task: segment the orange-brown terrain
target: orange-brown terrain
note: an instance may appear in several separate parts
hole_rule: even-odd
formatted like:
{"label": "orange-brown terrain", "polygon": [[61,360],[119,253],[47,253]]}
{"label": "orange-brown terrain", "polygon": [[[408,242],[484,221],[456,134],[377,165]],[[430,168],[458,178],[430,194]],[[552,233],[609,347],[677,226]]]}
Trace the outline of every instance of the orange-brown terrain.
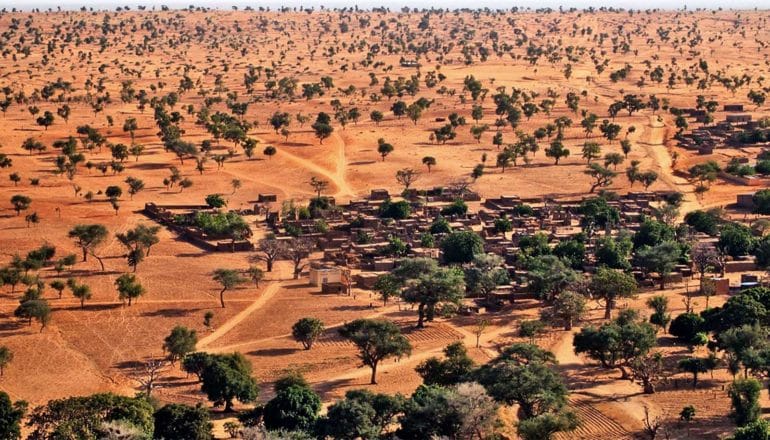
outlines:
{"label": "orange-brown terrain", "polygon": [[[13,164],[0,170],[0,264],[5,266],[45,243],[56,247],[56,259],[74,252],[78,262],[59,273],[51,266],[33,270],[46,285],[42,295],[53,310],[46,327],[13,316],[28,285],[0,286],[0,343],[15,354],[0,380],[0,389],[35,406],[57,398],[107,391],[134,396],[145,361],[164,358],[163,340],[178,324],[198,331],[198,351],[245,354],[261,387],[259,402],[272,398],[271,382],[288,371],[299,370],[328,404],[355,388],[410,395],[422,381],[413,368],[454,341],[462,341],[479,364],[494,358],[502,346],[527,340],[516,335],[519,322],[537,318],[543,303],[529,299],[472,317],[439,318],[416,330],[414,306],[393,300],[385,307],[375,292],[353,286],[352,295],[324,293],[309,284],[306,271],[294,280],[291,261],[279,260],[257,288],[251,281],[225,293],[225,308],[219,305],[220,285],[211,278],[216,268],[248,269],[260,252],[211,252],[194,245],[169,228],[161,227],[158,241],[134,273],[147,292],[130,305],[119,300],[114,280],[132,271],[117,235],[140,225],[158,224],[141,212],[148,202],[160,205],[201,205],[208,194],[222,194],[231,210],[251,210],[259,194],[275,194],[278,200],[268,207],[277,212],[285,200],[304,205],[316,195],[310,178],[329,183],[323,194],[342,204],[368,196],[372,189],[402,190],[395,173],[407,167],[420,172],[412,188],[425,189],[465,182],[484,199],[508,195],[578,200],[593,194],[581,149],[587,139],[601,144],[601,154],[622,153],[620,140],[630,140],[631,149],[611,183],[599,188],[617,193],[675,191],[685,194],[678,218],[695,209],[723,207],[737,221],[756,218],[732,208],[736,195],[753,191],[719,178],[702,194],[685,172],[692,166],[712,159],[725,166],[731,157],[757,157],[760,147],[718,149],[708,156],[676,146],[676,118],[666,108],[693,108],[698,94],[719,103],[712,118],[725,120],[724,104],[744,104],[755,121],[767,114],[767,106],[750,104],[749,90],[768,90],[768,11],[517,12],[277,11],[206,11],[201,9],[160,11],[3,12],[0,16],[0,98],[9,101],[0,118],[0,153]],[[644,408],[670,422],[670,438],[717,439],[733,431],[726,388],[733,378],[722,365],[693,391],[675,362],[692,351],[661,331],[657,344],[671,373],[654,394],[572,350],[572,335],[582,326],[603,323],[603,306],[590,300],[588,313],[571,332],[555,327],[535,342],[555,354],[582,426],[557,438],[616,439],[643,435]],[[369,385],[369,368],[360,368],[356,348],[337,334],[336,327],[355,319],[377,317],[398,322],[414,348],[408,358],[382,361],[377,385]],[[495,162],[502,148],[492,143],[498,129],[506,146],[517,141],[516,131],[529,134],[560,118],[572,121],[563,131],[563,143],[572,153],[557,164],[545,154],[552,136],[539,140],[540,150],[503,168]],[[153,395],[162,402],[208,403],[195,380],[176,364],[166,366]],[[231,114],[239,103],[245,111],[234,119],[250,123],[247,131],[237,142],[213,135],[199,121],[201,110]],[[517,90],[527,96],[519,102],[545,103],[530,119],[522,114],[515,129],[496,111],[493,95]],[[153,106],[160,101],[181,132],[181,139],[199,150],[181,159],[165,148]],[[110,236],[95,250],[105,267],[92,255],[85,262],[68,232],[77,224],[103,224]],[[292,338],[291,327],[299,318],[319,317],[328,329],[308,352]],[[653,114],[650,108],[608,116],[608,107],[628,93],[667,101]],[[57,171],[57,142],[74,136],[85,159],[70,170]],[[684,291],[697,290],[698,280],[670,283],[664,291],[674,317],[685,310]],[[91,287],[92,296],[82,305],[67,288],[61,298],[48,283],[71,278]],[[400,100],[410,105],[422,97],[432,102],[416,119],[395,116],[390,106]],[[446,143],[435,142],[433,134],[453,112],[467,120]],[[640,170],[658,173],[649,187],[631,186],[623,171],[635,159]],[[645,301],[661,291],[649,286],[617,304],[649,314]],[[254,244],[269,232],[263,213],[246,213]],[[311,127],[320,111],[332,116],[333,133],[321,142]],[[516,411],[503,407],[501,434],[516,439]],[[114,160],[110,145],[143,145],[141,155]],[[405,88],[390,98],[382,94],[384,84],[415,80],[413,95]],[[598,129],[605,118],[621,126],[617,138],[609,142]],[[103,136],[103,145],[93,147],[76,128],[87,125]],[[346,110],[356,107],[360,116],[343,124],[335,116],[334,101]],[[683,405],[696,406],[696,421],[687,426],[676,422]],[[287,112],[291,118],[283,134],[269,124],[275,112]],[[176,167],[192,186],[165,185],[171,167]],[[580,123],[586,113],[598,115],[596,127],[588,136]],[[18,193],[32,200],[19,214],[9,200]],[[144,188],[131,197],[128,193],[127,177],[143,180]],[[113,207],[104,192],[109,185],[123,188]],[[465,79],[470,76],[481,83],[480,95],[474,99]],[[303,85],[319,84],[323,95],[303,96]],[[490,320],[476,349],[477,319]],[[380,137],[394,147],[384,158],[377,150]],[[258,141],[251,158],[243,150],[246,138]],[[751,78],[731,90],[719,80]],[[489,127],[476,141],[469,130],[485,123]],[[98,168],[115,160],[123,166],[119,172]],[[570,92],[579,99],[574,111],[564,102]],[[24,150],[25,141],[45,145],[42,151]],[[129,117],[137,122],[133,134],[122,127]],[[37,122],[47,111],[54,117],[50,126]],[[211,328],[204,326],[204,313],[214,312]],[[375,109],[385,116],[378,124],[369,116]],[[725,302],[727,295],[711,298],[711,307]],[[477,122],[471,115],[475,105],[484,111]],[[626,78],[609,78],[628,65]],[[58,111],[66,104],[71,109],[66,121]],[[650,78],[655,67],[661,67],[660,82]],[[211,151],[199,151],[204,139],[212,142]],[[694,310],[704,310],[706,301],[697,297]],[[469,202],[471,213],[485,208],[478,202]],[[470,178],[478,164],[483,164],[483,175]],[[423,163],[425,157],[436,158],[430,170]],[[331,88],[321,85],[323,76],[333,80]],[[690,118],[686,132],[700,125]],[[219,421],[214,432],[225,438]],[[262,154],[271,145],[275,155]],[[317,249],[310,260],[323,257]]]}

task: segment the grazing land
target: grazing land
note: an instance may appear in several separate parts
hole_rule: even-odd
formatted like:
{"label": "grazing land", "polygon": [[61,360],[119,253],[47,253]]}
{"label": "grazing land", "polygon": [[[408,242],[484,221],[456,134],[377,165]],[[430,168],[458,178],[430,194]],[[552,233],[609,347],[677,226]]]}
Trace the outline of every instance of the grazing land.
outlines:
{"label": "grazing land", "polygon": [[[210,10],[192,7],[184,10],[141,9],[0,12],[0,389],[13,401],[27,401],[21,435],[47,439],[66,414],[45,426],[39,418],[52,400],[103,393],[138,397],[119,404],[202,404],[201,420],[212,419],[215,438],[270,438],[262,430],[304,431],[315,438],[488,439],[726,438],[741,426],[770,432],[760,417],[768,404],[770,297],[765,271],[770,262],[770,115],[767,104],[770,46],[767,11],[487,10]],[[352,422],[352,390],[386,394],[396,409],[375,421],[372,396],[362,404],[372,411]],[[159,439],[167,421],[155,411],[155,428],[102,414],[97,432],[60,438],[97,438],[115,422]],[[362,355],[361,338],[375,333],[385,348],[380,364]],[[278,406],[303,399],[301,404],[276,416]]]}

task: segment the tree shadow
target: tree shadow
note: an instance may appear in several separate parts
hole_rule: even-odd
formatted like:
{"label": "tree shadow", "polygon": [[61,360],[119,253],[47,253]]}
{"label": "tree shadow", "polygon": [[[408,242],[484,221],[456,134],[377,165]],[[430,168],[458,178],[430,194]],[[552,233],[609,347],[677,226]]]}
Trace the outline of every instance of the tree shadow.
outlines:
{"label": "tree shadow", "polygon": [[268,349],[260,349],[248,352],[249,355],[256,356],[283,356],[292,354],[301,350],[297,348],[270,348]]}
{"label": "tree shadow", "polygon": [[105,311],[118,309],[124,306],[122,303],[106,304],[99,304],[89,305],[87,301],[84,307],[82,307],[78,304],[76,305],[66,306],[59,308],[59,310],[76,311],[84,311],[82,312],[91,311]]}
{"label": "tree shadow", "polygon": [[200,308],[190,309],[170,308],[147,312],[143,312],[141,316],[150,317],[163,317],[167,318],[178,317],[184,317],[204,309]]}
{"label": "tree shadow", "polygon": [[342,305],[340,306],[335,306],[331,308],[331,310],[336,311],[356,311],[369,310],[374,308],[367,305]]}

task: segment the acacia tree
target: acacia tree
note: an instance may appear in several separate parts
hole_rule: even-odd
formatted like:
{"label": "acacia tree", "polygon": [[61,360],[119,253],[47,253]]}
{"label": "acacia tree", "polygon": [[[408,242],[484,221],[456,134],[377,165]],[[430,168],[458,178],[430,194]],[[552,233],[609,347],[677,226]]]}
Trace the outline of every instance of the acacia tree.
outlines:
{"label": "acacia tree", "polygon": [[12,196],[10,200],[12,205],[18,216],[20,215],[21,211],[24,211],[28,209],[32,201],[30,197],[21,194],[17,194]]}
{"label": "acacia tree", "polygon": [[359,358],[364,365],[371,368],[371,377],[370,384],[376,384],[376,374],[378,365],[382,360],[392,357],[399,357],[411,354],[411,345],[398,326],[390,321],[365,319],[357,319],[342,326],[339,330],[340,335],[349,340],[359,348]]}
{"label": "acacia tree", "polygon": [[145,293],[145,289],[138,281],[135,275],[131,274],[124,274],[116,279],[115,284],[116,288],[118,291],[119,299],[124,302],[128,299],[128,305],[131,306],[133,300],[140,297]]}
{"label": "acacia tree", "polygon": [[428,169],[429,174],[431,172],[431,168],[436,165],[437,162],[435,158],[431,156],[426,156],[422,158],[422,162]]}
{"label": "acacia tree", "polygon": [[213,280],[219,283],[222,288],[219,295],[220,297],[221,308],[225,308],[224,293],[228,290],[232,289],[246,282],[246,278],[241,277],[237,270],[220,268],[215,270],[213,274]]}
{"label": "acacia tree", "polygon": [[95,254],[95,250],[99,245],[103,243],[109,234],[107,229],[104,225],[96,224],[78,224],[69,231],[68,236],[75,241],[76,245],[82,249],[83,262],[87,261],[87,255],[89,254],[97,258],[101,266],[103,272],[105,269],[102,259]]}

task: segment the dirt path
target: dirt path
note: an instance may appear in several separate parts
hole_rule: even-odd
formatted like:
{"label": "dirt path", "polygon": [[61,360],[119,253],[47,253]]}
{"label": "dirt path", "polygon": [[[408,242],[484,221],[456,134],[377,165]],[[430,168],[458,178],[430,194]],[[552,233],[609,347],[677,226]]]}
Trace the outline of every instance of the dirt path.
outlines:
{"label": "dirt path", "polygon": [[[654,116],[650,116],[648,125],[643,126],[644,130],[637,136],[637,143],[644,148],[646,153],[657,165],[659,169],[659,179],[667,185],[670,189],[683,193],[684,197],[680,210],[680,217],[683,217],[688,212],[702,208],[701,204],[696,198],[693,186],[684,178],[674,175],[671,156],[666,146],[668,139],[668,128],[664,122],[659,122]],[[638,141],[643,138],[646,141]]]}
{"label": "dirt path", "polygon": [[247,318],[254,312],[260,308],[278,292],[282,286],[281,280],[283,275],[284,270],[280,265],[276,265],[274,269],[277,279],[269,284],[260,294],[258,298],[247,307],[220,326],[216,330],[200,340],[197,346],[199,350],[204,350],[213,342],[223,336]]}
{"label": "dirt path", "polygon": [[333,133],[332,137],[337,147],[335,162],[335,170],[331,171],[318,165],[311,161],[300,157],[283,149],[278,149],[277,153],[291,160],[310,171],[321,175],[327,178],[336,186],[337,192],[333,195],[337,197],[344,196],[353,197],[356,193],[347,181],[345,177],[347,164],[345,152],[345,143],[338,134]]}

